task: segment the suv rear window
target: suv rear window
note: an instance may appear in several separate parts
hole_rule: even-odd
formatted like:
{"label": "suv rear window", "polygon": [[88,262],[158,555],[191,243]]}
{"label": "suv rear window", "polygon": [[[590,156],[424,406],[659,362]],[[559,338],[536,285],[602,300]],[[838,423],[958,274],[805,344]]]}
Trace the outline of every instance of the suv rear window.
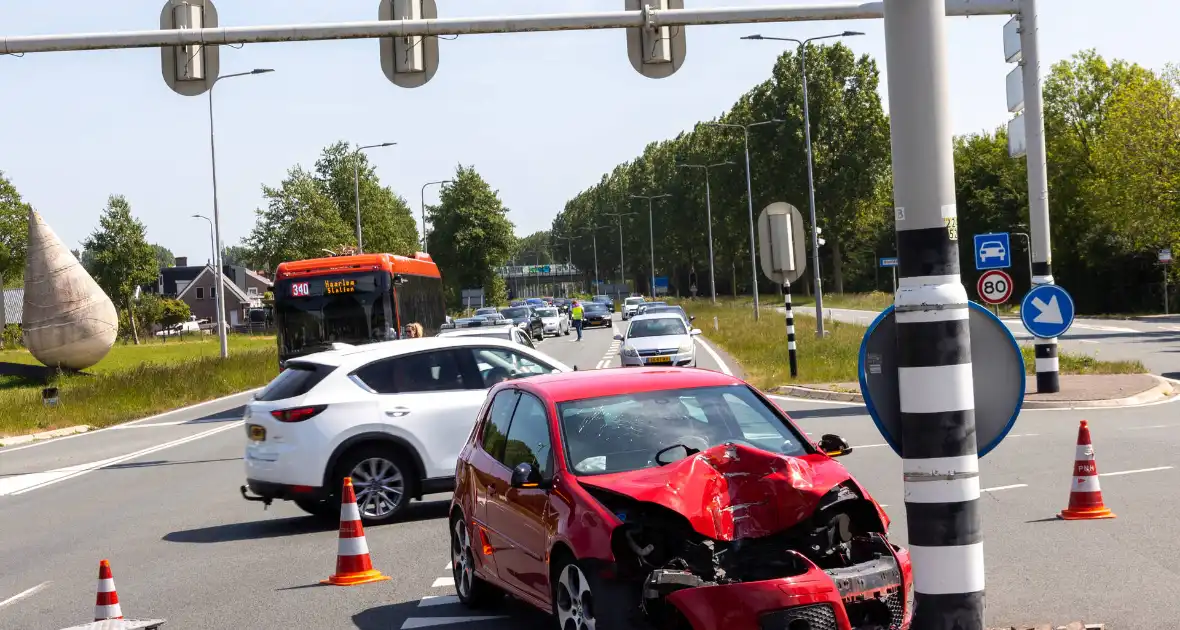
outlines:
{"label": "suv rear window", "polygon": [[333,368],[319,364],[306,362],[288,362],[285,369],[258,394],[256,400],[265,402],[281,400],[304,395],[320,382],[331,372]]}

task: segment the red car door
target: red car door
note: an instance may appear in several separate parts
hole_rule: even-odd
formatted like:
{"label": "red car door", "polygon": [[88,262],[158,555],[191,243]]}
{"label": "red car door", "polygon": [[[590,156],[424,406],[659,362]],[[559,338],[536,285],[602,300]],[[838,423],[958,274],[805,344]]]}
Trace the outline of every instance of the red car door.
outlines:
{"label": "red car door", "polygon": [[[508,479],[499,474],[503,466],[498,460],[503,452],[509,425],[520,394],[516,389],[505,389],[496,394],[489,411],[489,416],[483,427],[483,432],[469,456],[472,474],[473,514],[469,515],[476,525],[472,532],[474,550],[479,550],[482,546],[481,534],[488,537],[494,549],[497,544],[491,540],[498,538],[491,533],[488,521],[488,502],[508,485]],[[497,553],[490,556],[479,554],[481,561],[491,573],[499,574],[497,559]]]}
{"label": "red car door", "polygon": [[550,507],[549,490],[537,488],[512,488],[510,484],[511,472],[518,464],[527,463],[540,472],[542,479],[549,480],[553,473],[552,445],[547,414],[544,404],[532,394],[522,392],[508,429],[503,451],[490,472],[494,479],[495,491],[489,490],[486,515],[488,525],[494,538],[492,542],[500,579],[523,594],[547,603],[549,596],[549,582],[545,560],[549,534],[555,526],[556,514]]}

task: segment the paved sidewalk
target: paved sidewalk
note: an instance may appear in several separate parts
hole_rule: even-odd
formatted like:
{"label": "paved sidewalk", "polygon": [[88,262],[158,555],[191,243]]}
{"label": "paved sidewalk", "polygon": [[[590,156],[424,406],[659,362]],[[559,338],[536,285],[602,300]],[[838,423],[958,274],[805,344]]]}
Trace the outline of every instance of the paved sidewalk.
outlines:
{"label": "paved sidewalk", "polygon": [[[1096,408],[1154,403],[1174,396],[1178,393],[1169,381],[1150,374],[1114,375],[1064,375],[1060,377],[1061,391],[1053,394],[1039,394],[1035,392],[1035,379],[1026,378],[1026,391],[1023,407],[1028,409],[1069,407],[1074,408]],[[863,403],[859,383],[832,383],[827,384],[785,385],[770,389],[770,393],[802,398]]]}

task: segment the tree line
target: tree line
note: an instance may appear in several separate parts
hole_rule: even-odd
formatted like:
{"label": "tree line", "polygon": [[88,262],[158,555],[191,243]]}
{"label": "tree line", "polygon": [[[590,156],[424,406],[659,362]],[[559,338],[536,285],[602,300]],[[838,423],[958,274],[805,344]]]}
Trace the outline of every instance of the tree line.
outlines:
{"label": "tree line", "polygon": [[[778,58],[770,78],[743,94],[729,110],[669,140],[649,144],[638,158],[618,166],[567,202],[548,231],[531,236],[544,261],[571,261],[593,277],[592,230],[597,230],[599,275],[604,279],[619,278],[619,226],[621,220],[627,277],[638,291],[650,292],[648,203],[632,195],[670,195],[654,202],[653,223],[656,276],[669,276],[674,291],[686,295],[694,272],[700,293],[707,294],[709,269],[704,170],[687,165],[719,165],[709,169],[716,280],[719,293],[751,291],[750,248],[743,129],[718,125],[742,125],[778,119],[783,122],[750,127],[748,135],[754,214],[773,201],[787,201],[807,215],[808,200],[801,75],[798,54],[788,51]],[[1163,268],[1156,264],[1157,252],[1180,240],[1180,73],[1173,65],[1158,72],[1121,60],[1107,61],[1091,49],[1053,65],[1044,82],[1053,272],[1057,281],[1072,292],[1082,312],[1141,312],[1161,309]],[[891,290],[889,273],[880,273],[879,258],[894,255],[889,124],[879,96],[880,77],[876,61],[838,44],[809,47],[806,56],[814,166],[816,213],[824,244],[819,248],[824,292]],[[1028,233],[1028,199],[1025,158],[1009,158],[1005,125],[995,130],[955,137],[954,148],[963,281],[974,294],[973,234],[989,232]],[[1013,237],[1013,275],[1019,291],[1029,286],[1023,239]],[[779,290],[758,272],[761,293]],[[810,262],[802,291],[811,287]]]}

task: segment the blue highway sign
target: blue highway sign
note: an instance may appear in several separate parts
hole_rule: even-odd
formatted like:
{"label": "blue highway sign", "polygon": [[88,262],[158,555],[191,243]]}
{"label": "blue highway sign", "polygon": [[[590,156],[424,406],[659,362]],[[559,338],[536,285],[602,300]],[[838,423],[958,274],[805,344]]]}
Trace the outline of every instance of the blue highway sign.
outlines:
{"label": "blue highway sign", "polygon": [[1028,332],[1038,338],[1053,338],[1061,336],[1070,328],[1075,316],[1075,305],[1070,295],[1061,286],[1046,284],[1033,287],[1023,299],[1020,308],[1021,320]]}
{"label": "blue highway sign", "polygon": [[974,236],[974,257],[977,270],[1003,269],[1011,267],[1011,253],[1009,233],[990,233],[988,234],[978,234]]}
{"label": "blue highway sign", "polygon": [[880,258],[879,267],[898,267],[898,257],[884,257]]}

